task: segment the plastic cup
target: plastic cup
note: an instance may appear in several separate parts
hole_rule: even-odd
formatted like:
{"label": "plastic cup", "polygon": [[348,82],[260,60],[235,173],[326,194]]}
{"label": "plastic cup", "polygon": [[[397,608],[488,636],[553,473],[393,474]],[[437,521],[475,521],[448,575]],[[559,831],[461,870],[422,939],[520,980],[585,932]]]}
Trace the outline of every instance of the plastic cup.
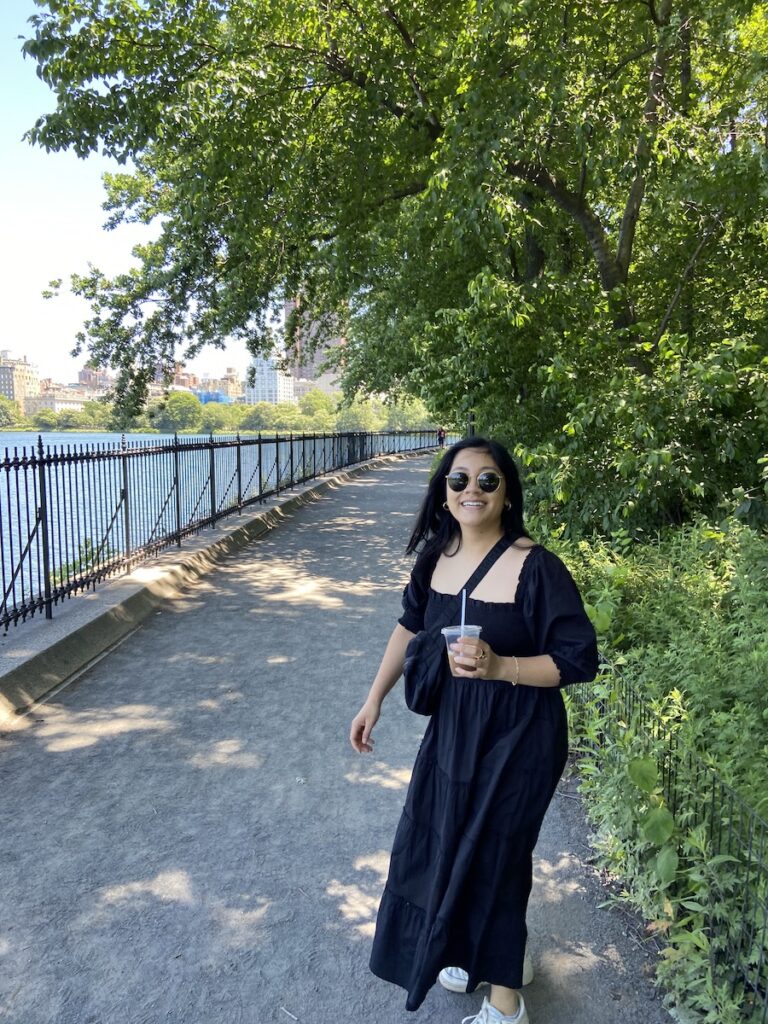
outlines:
{"label": "plastic cup", "polygon": [[452,651],[449,646],[458,641],[462,636],[476,639],[480,637],[482,627],[474,625],[465,624],[463,627],[460,625],[443,627],[441,631],[446,641],[449,663],[452,675],[456,675]]}

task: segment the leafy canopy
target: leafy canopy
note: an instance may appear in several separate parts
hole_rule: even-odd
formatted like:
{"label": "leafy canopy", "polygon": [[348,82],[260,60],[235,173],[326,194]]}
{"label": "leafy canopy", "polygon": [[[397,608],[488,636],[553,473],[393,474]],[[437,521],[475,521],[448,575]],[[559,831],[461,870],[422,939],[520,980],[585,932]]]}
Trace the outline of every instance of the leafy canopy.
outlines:
{"label": "leafy canopy", "polygon": [[157,240],[139,249],[140,267],[110,280],[95,269],[72,280],[94,309],[82,338],[95,359],[120,369],[117,399],[129,409],[140,405],[158,364],[169,371],[179,352],[242,337],[254,353],[271,344],[267,312],[283,296],[302,296],[288,333],[342,334],[348,343],[337,351],[348,393],[401,393],[422,398],[436,417],[458,424],[472,411],[479,425],[512,441],[525,463],[536,505],[560,516],[570,531],[624,524],[634,532],[717,508],[725,499],[755,521],[764,516],[766,491],[761,466],[768,429],[768,366],[766,352],[768,5],[747,0],[424,0],[376,5],[348,0],[49,0],[33,20],[34,36],[24,45],[59,102],[30,132],[35,143],[85,154],[99,148],[134,167],[107,179],[109,223],[138,220],[157,224]]}

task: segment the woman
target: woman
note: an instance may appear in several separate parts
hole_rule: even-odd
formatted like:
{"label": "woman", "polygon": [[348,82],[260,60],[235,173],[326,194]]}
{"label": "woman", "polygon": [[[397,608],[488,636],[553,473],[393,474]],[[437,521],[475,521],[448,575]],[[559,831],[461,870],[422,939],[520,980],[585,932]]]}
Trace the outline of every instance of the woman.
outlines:
{"label": "woman", "polygon": [[528,1016],[520,993],[527,935],[525,919],[532,878],[532,855],[542,821],[567,759],[567,721],[559,687],[594,678],[598,665],[595,635],[571,575],[556,556],[531,540],[523,527],[522,490],[515,465],[507,450],[495,442],[476,437],[462,440],[447,450],[429,485],[407,551],[420,551],[403,598],[404,612],[392,634],[365,703],[351,724],[350,741],[357,752],[370,752],[382,702],[402,673],[407,645],[420,630],[434,631],[460,622],[462,589],[467,589],[466,622],[482,626],[480,639],[464,638],[452,646],[454,675],[445,660],[440,701],[422,741],[392,852],[389,875],[380,906],[371,959],[373,973],[408,990],[407,1009],[415,1011],[438,976],[447,989],[471,991],[485,981],[492,987],[473,1024],[528,1024]]}

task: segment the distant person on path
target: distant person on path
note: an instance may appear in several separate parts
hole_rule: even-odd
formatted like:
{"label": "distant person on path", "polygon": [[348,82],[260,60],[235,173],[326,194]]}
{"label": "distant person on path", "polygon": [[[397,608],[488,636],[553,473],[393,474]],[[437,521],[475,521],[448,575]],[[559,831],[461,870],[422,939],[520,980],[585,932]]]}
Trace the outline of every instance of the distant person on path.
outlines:
{"label": "distant person on path", "polygon": [[420,748],[393,847],[388,878],[379,909],[371,959],[372,973],[407,990],[406,1010],[417,1010],[436,979],[452,991],[471,991],[485,982],[492,986],[472,1024],[530,1024],[520,989],[524,981],[527,903],[532,883],[532,855],[544,816],[566,762],[568,748],[566,715],[560,687],[594,678],[597,668],[596,637],[573,579],[558,557],[529,538],[523,524],[522,490],[516,466],[504,446],[474,436],[447,449],[429,485],[406,551],[419,552],[403,597],[403,613],[392,634],[365,703],[351,724],[350,739],[356,752],[370,752],[382,702],[403,672],[408,644],[423,629],[432,634],[461,622],[461,592],[466,589],[466,622],[483,627],[479,639],[464,637],[452,645],[453,675],[446,657],[442,657],[439,697]]}
{"label": "distant person on path", "polygon": [[445,444],[446,435],[446,431],[443,427],[439,427],[437,431],[437,439],[439,447],[443,448]]}

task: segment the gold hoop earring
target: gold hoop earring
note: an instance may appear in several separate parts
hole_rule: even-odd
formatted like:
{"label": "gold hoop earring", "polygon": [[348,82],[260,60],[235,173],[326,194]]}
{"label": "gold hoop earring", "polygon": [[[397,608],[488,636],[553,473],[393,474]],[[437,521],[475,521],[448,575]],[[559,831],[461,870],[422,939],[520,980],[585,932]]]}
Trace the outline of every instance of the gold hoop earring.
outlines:
{"label": "gold hoop earring", "polygon": [[447,501],[442,504],[442,508],[447,511],[449,508]]}

